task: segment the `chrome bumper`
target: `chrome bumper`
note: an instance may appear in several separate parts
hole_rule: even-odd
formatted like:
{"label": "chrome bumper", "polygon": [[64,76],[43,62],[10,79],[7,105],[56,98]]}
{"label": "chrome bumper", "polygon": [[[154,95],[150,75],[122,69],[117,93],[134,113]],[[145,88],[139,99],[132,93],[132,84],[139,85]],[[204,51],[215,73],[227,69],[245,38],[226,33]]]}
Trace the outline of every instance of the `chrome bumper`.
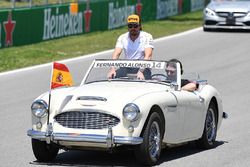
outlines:
{"label": "chrome bumper", "polygon": [[112,133],[110,133],[106,135],[102,135],[84,134],[64,133],[53,133],[53,132],[49,134],[45,132],[43,132],[32,130],[28,130],[27,133],[28,136],[35,139],[44,140],[48,142],[51,141],[59,141],[78,142],[83,142],[96,143],[100,143],[107,144],[107,147],[112,147],[113,144],[118,144],[135,145],[140,144],[143,142],[143,138],[139,137],[135,137],[119,136],[113,136]]}
{"label": "chrome bumper", "polygon": [[232,29],[230,30],[237,29],[250,30],[250,26],[228,26],[214,25],[203,25],[204,28],[219,29]]}

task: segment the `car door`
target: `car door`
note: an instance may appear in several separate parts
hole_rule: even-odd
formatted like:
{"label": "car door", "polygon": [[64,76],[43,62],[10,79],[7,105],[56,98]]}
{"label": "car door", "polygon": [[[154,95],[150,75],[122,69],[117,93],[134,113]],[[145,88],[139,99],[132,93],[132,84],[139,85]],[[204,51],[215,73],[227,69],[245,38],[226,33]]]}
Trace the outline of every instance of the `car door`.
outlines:
{"label": "car door", "polygon": [[182,106],[180,112],[180,119],[182,127],[181,133],[181,137],[180,135],[182,141],[187,141],[194,138],[201,137],[199,135],[203,127],[204,108],[204,102],[203,100],[196,91],[192,92],[182,90],[180,91],[174,91],[173,93],[176,97],[178,101],[178,106]]}
{"label": "car door", "polygon": [[182,125],[179,124],[180,120],[180,110],[177,104],[178,103],[176,98],[174,94],[173,94],[169,91],[165,91],[160,93],[159,94],[158,92],[157,97],[159,97],[157,101],[161,108],[163,112],[165,120],[165,130],[163,140],[163,142],[171,144],[174,144],[179,143],[180,136],[182,129]]}

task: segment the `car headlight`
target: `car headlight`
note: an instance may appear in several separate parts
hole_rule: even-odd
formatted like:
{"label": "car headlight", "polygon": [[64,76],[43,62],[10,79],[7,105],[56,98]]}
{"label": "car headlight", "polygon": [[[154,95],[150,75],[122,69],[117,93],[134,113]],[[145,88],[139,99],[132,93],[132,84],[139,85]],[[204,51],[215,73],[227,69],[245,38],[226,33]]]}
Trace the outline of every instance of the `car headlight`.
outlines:
{"label": "car headlight", "polygon": [[215,16],[216,15],[214,11],[208,8],[205,9],[205,14],[209,16]]}
{"label": "car headlight", "polygon": [[35,116],[40,118],[46,116],[48,112],[48,107],[47,103],[43,100],[37,100],[33,102],[31,106],[31,110],[32,112]]}
{"label": "car headlight", "polygon": [[140,111],[138,106],[136,104],[130,103],[126,105],[123,110],[123,114],[124,118],[128,120],[129,121],[134,121],[138,119]]}

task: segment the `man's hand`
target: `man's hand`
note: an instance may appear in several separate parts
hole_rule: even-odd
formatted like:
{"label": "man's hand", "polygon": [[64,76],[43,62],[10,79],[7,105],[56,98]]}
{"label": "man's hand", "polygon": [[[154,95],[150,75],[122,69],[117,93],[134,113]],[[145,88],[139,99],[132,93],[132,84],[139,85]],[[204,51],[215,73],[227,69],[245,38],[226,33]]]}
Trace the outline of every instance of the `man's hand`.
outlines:
{"label": "man's hand", "polygon": [[139,70],[137,74],[137,79],[144,80],[145,80],[144,74]]}
{"label": "man's hand", "polygon": [[108,79],[113,79],[116,75],[116,71],[114,67],[113,67],[109,70],[108,75]]}

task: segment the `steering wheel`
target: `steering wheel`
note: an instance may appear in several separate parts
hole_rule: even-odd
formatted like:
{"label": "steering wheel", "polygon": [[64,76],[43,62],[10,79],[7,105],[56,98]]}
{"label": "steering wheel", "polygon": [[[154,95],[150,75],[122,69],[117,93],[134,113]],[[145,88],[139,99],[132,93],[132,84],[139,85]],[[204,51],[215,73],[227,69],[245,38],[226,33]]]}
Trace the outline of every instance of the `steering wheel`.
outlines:
{"label": "steering wheel", "polygon": [[168,80],[168,79],[167,75],[161,74],[159,73],[158,75],[157,73],[152,75],[151,76],[152,79],[161,80]]}

